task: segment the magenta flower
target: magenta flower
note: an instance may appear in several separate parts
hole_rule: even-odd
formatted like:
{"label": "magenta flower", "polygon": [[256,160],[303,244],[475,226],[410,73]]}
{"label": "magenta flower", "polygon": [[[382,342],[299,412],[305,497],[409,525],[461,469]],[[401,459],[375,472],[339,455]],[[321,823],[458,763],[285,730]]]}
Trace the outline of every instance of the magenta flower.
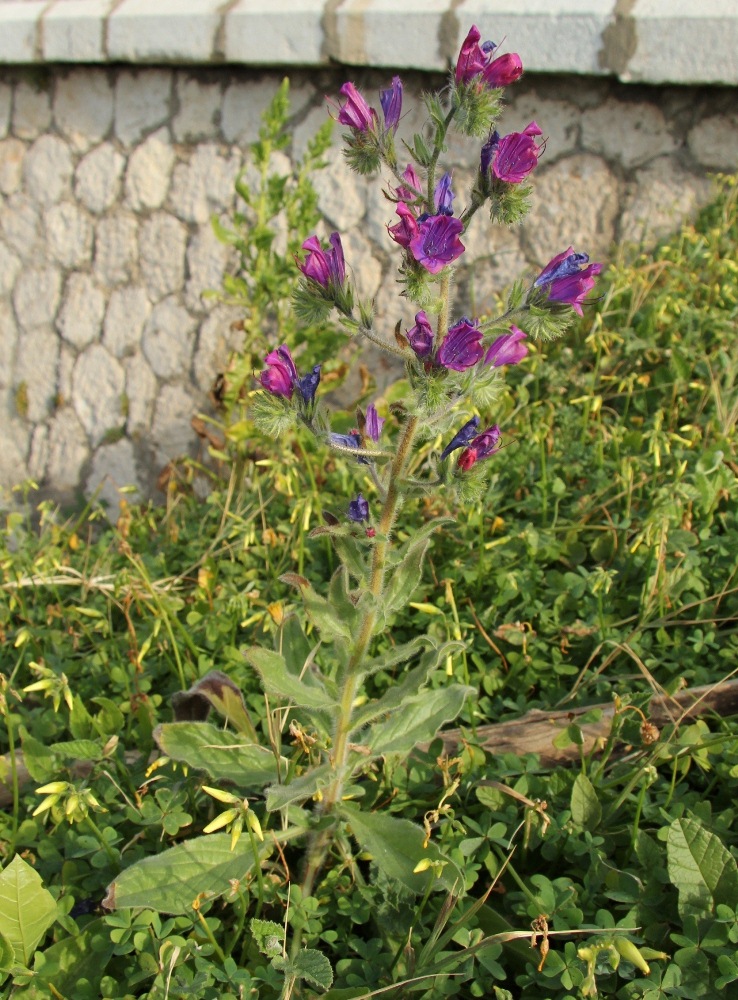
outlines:
{"label": "magenta flower", "polygon": [[401,176],[405,183],[395,188],[394,193],[396,197],[399,201],[412,203],[423,196],[423,192],[422,183],[415,170],[413,164],[408,164]]}
{"label": "magenta flower", "polygon": [[417,237],[419,231],[417,222],[413,213],[404,202],[399,202],[396,207],[396,213],[400,218],[400,222],[393,226],[387,226],[390,237],[401,246],[405,248],[409,247],[413,239]]}
{"label": "magenta flower", "polygon": [[464,471],[468,471],[476,462],[489,456],[498,451],[501,445],[501,433],[498,425],[493,425],[473,439],[468,446],[458,458],[457,467]]}
{"label": "magenta flower", "polygon": [[499,139],[496,145],[491,161],[491,173],[500,180],[509,183],[520,183],[528,176],[535,167],[544,148],[544,143],[536,144],[534,137],[543,134],[536,122],[532,122],[520,133],[511,133]]}
{"label": "magenta flower", "polygon": [[434,334],[425,311],[421,310],[415,315],[415,324],[410,330],[406,331],[406,335],[411,347],[417,356],[421,358],[426,358],[431,354],[434,338]]}
{"label": "magenta flower", "polygon": [[317,236],[311,236],[302,245],[302,249],[307,251],[307,257],[303,263],[296,258],[297,265],[301,272],[309,279],[314,281],[324,289],[336,291],[342,289],[346,276],[344,255],[340,235],[336,231],[328,237],[332,248],[328,250],[323,249]]}
{"label": "magenta flower", "polygon": [[469,83],[478,78],[489,88],[496,88],[506,86],[516,81],[522,75],[522,63],[518,54],[511,54],[492,59],[497,47],[490,40],[480,44],[481,35],[477,27],[473,25],[462,45],[455,71],[456,84]]}
{"label": "magenta flower", "polygon": [[379,416],[374,404],[370,404],[367,408],[364,431],[366,436],[371,440],[376,443],[379,439],[385,419]]}
{"label": "magenta flower", "polygon": [[490,345],[484,358],[484,363],[491,365],[496,368],[519,363],[528,354],[528,345],[522,342],[527,334],[515,325],[511,325],[509,333],[501,335]]}
{"label": "magenta flower", "polygon": [[446,172],[435,187],[434,198],[436,214],[451,216],[453,215],[453,209],[452,204],[455,196],[452,190],[452,177],[450,173]]}
{"label": "magenta flower", "polygon": [[463,371],[471,367],[479,361],[484,353],[481,345],[482,335],[477,321],[470,320],[465,316],[460,321],[450,327],[437,353],[437,361],[442,366],[455,371]]}
{"label": "magenta flower", "polygon": [[416,261],[432,274],[436,274],[445,266],[451,263],[464,253],[465,248],[459,239],[464,227],[460,220],[446,215],[431,216],[417,224],[417,233],[409,242],[409,248]]}
{"label": "magenta flower", "polygon": [[298,374],[289,349],[285,344],[266,355],[265,362],[268,367],[262,372],[259,378],[260,385],[272,394],[291,399],[298,380]]}
{"label": "magenta flower", "polygon": [[403,94],[403,87],[402,82],[399,76],[393,77],[391,87],[380,92],[380,101],[384,117],[384,121],[385,129],[395,132],[397,128],[401,114]]}
{"label": "magenta flower", "polygon": [[595,284],[594,277],[602,272],[603,264],[597,262],[585,267],[590,257],[585,253],[575,253],[571,247],[554,257],[541,272],[534,282],[534,287],[546,289],[548,301],[569,304],[581,317],[582,313],[582,303]]}
{"label": "magenta flower", "polygon": [[455,450],[463,447],[469,443],[475,435],[480,419],[478,416],[474,416],[466,423],[462,427],[452,439],[442,452],[440,457],[443,461]]}
{"label": "magenta flower", "polygon": [[358,132],[367,132],[376,130],[377,114],[367,103],[365,99],[351,82],[346,82],[340,87],[340,92],[347,100],[340,108],[337,119],[340,124],[345,125]]}

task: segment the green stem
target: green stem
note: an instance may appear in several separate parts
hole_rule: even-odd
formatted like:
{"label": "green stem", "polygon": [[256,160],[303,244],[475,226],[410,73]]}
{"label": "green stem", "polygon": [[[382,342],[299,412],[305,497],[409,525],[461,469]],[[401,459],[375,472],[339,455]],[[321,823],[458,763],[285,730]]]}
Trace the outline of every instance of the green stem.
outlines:
{"label": "green stem", "polygon": [[204,931],[218,958],[221,963],[225,963],[225,955],[217,942],[202,912],[198,908],[197,912],[197,916]]}
{"label": "green stem", "polygon": [[114,867],[119,868],[120,866],[119,858],[104,837],[100,829],[89,814],[85,818],[89,827],[105,852],[109,860]]}
{"label": "green stem", "polygon": [[255,914],[256,919],[260,916],[264,904],[265,894],[263,875],[261,867],[261,860],[259,851],[254,832],[247,822],[248,833],[255,861],[255,871],[259,894]]}
{"label": "green stem", "polygon": [[17,834],[19,822],[19,787],[18,768],[16,756],[14,727],[10,707],[8,705],[5,714],[9,748],[9,760],[11,776],[11,786],[13,799],[12,810],[12,826],[11,847],[9,854],[14,854],[15,838]]}

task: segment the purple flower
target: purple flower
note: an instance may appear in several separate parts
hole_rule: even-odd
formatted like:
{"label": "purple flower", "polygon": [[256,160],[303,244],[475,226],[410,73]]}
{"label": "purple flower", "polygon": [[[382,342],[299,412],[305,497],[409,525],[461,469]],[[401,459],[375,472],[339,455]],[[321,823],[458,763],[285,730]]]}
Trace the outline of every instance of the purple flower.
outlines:
{"label": "purple flower", "polygon": [[425,311],[421,310],[415,315],[415,324],[410,330],[406,331],[406,335],[411,347],[417,356],[421,358],[428,357],[432,350],[434,338],[434,333]]}
{"label": "purple flower", "polygon": [[511,133],[499,139],[491,163],[492,174],[499,179],[508,183],[519,183],[525,179],[535,167],[544,148],[544,143],[537,145],[533,137],[543,134],[536,122],[532,122],[520,133]]}
{"label": "purple flower", "polygon": [[486,177],[489,171],[495,154],[500,141],[499,133],[495,130],[490,135],[486,143],[482,146],[480,160],[481,172]]}
{"label": "purple flower", "polygon": [[498,425],[494,425],[480,434],[471,441],[468,448],[464,450],[458,458],[457,467],[464,471],[468,471],[476,462],[493,454],[501,447],[501,433]]}
{"label": "purple flower", "polygon": [[304,402],[312,402],[315,396],[320,381],[321,365],[316,365],[311,372],[296,381]]}
{"label": "purple flower", "polygon": [[436,186],[434,193],[434,200],[437,215],[453,216],[453,211],[452,203],[455,197],[451,187],[452,181],[451,173],[446,172]]}
{"label": "purple flower", "polygon": [[330,433],[329,440],[333,444],[353,449],[360,449],[362,442],[361,435],[355,430],[348,434],[334,433]]}
{"label": "purple flower", "polygon": [[478,427],[480,418],[478,416],[474,416],[465,424],[462,427],[443,450],[440,457],[442,461],[447,458],[454,450],[466,446],[474,436]]}
{"label": "purple flower", "polygon": [[500,336],[490,345],[484,358],[484,364],[489,364],[496,368],[519,363],[528,354],[528,345],[522,342],[527,334],[515,325],[511,325],[510,332]]}
{"label": "purple flower", "polygon": [[302,245],[302,249],[308,252],[303,263],[296,258],[297,266],[305,276],[327,290],[338,291],[343,287],[345,280],[345,262],[340,235],[336,231],[328,237],[332,248],[328,250],[323,249],[317,236],[311,236]]}
{"label": "purple flower", "polygon": [[589,257],[586,253],[575,253],[571,247],[554,257],[541,272],[534,282],[534,287],[546,288],[548,301],[569,304],[581,317],[582,313],[582,302],[595,283],[594,277],[602,272],[602,263],[594,263],[588,266],[581,266],[587,264]]}
{"label": "purple flower", "polygon": [[272,394],[291,399],[298,376],[296,368],[288,347],[285,344],[266,355],[265,361],[268,367],[262,372],[259,378],[260,385]]}
{"label": "purple flower", "polygon": [[479,361],[484,353],[481,344],[482,334],[478,327],[478,321],[472,321],[463,316],[460,321],[450,327],[438,351],[437,358],[438,363],[448,369],[463,371],[471,367]]}
{"label": "purple flower", "polygon": [[364,98],[357,90],[354,84],[347,81],[340,89],[340,93],[346,98],[346,103],[340,107],[337,119],[340,124],[345,125],[358,132],[365,132],[374,131],[377,119],[376,112],[369,106]]}
{"label": "purple flower", "polygon": [[393,77],[391,87],[380,92],[380,101],[384,117],[384,121],[385,129],[395,132],[398,125],[401,113],[403,93],[403,87],[402,82],[399,76]]}
{"label": "purple flower", "polygon": [[494,89],[508,86],[517,81],[523,73],[522,61],[517,53],[509,53],[492,60],[482,72],[482,78],[488,87]]}
{"label": "purple flower", "polygon": [[378,414],[374,404],[370,404],[367,408],[365,423],[365,435],[371,440],[376,443],[379,439],[385,419],[378,416]]}
{"label": "purple flower", "polygon": [[490,41],[479,44],[481,37],[479,29],[474,24],[462,44],[455,71],[456,84],[469,83],[478,78],[489,88],[496,88],[506,86],[516,81],[522,73],[522,63],[518,54],[511,54],[492,59],[497,47]]}
{"label": "purple flower", "polygon": [[460,220],[446,215],[435,215],[417,224],[418,233],[409,241],[409,247],[415,259],[431,274],[437,274],[443,267],[457,259],[464,251],[464,246],[459,239],[464,227]]}
{"label": "purple flower", "polygon": [[388,226],[388,232],[392,239],[405,249],[409,247],[413,239],[417,237],[419,231],[417,222],[413,213],[404,202],[399,202],[396,208],[396,214],[400,216],[400,222],[393,226]]}
{"label": "purple flower", "polygon": [[395,196],[402,202],[407,202],[411,203],[423,197],[423,192],[422,183],[415,170],[413,164],[408,164],[401,176],[404,184],[397,187],[394,192]]}
{"label": "purple flower", "polygon": [[367,500],[359,493],[356,498],[351,501],[348,506],[348,518],[356,523],[368,520],[369,516],[369,505]]}

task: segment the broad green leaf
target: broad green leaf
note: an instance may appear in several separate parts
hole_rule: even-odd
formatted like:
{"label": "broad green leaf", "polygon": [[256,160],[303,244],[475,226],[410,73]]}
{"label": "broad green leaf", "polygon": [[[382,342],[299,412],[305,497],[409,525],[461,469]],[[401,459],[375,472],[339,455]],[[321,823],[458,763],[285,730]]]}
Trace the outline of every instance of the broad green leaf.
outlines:
{"label": "broad green leaf", "polygon": [[101,996],[100,983],[115,946],[110,937],[109,929],[101,918],[97,918],[87,925],[84,931],[76,936],[66,936],[42,952],[37,952],[34,965],[35,978],[22,990],[21,995],[29,1000],[47,1000],[51,997],[63,997],[78,1000],[96,1000]]}
{"label": "broad green leaf", "polygon": [[473,688],[460,685],[452,685],[446,688],[424,692],[408,700],[385,721],[371,727],[368,736],[361,741],[369,746],[375,755],[385,755],[391,753],[407,753],[419,744],[431,742],[444,725],[457,717],[467,697],[475,692]]}
{"label": "broad green leaf", "polygon": [[316,949],[301,949],[291,961],[292,973],[320,990],[325,991],[329,989],[333,981],[333,972],[330,962],[326,956]]}
{"label": "broad green leaf", "polygon": [[57,910],[55,900],[44,886],[38,873],[17,854],[0,874],[0,925],[3,935],[14,951],[17,960],[27,966],[40,942],[55,919]]}
{"label": "broad green leaf", "polygon": [[248,712],[241,692],[237,685],[222,671],[215,670],[208,673],[185,692],[179,692],[173,696],[172,700],[175,712],[175,721],[206,721],[211,708],[217,712],[238,732],[247,736],[250,743],[258,743],[258,737]]}
{"label": "broad green leaf", "polygon": [[279,647],[276,651],[284,657],[286,667],[289,673],[299,677],[302,673],[306,663],[311,655],[315,644],[309,641],[296,614],[287,614],[278,632],[275,636],[275,641],[279,643]]}
{"label": "broad green leaf", "polygon": [[[463,648],[463,643],[452,641],[438,646],[428,637],[422,638],[433,647],[425,653],[419,665],[408,672],[378,700],[362,707],[356,712],[352,726],[354,731],[374,720],[387,715],[415,697],[427,682],[432,674],[451,652]],[[406,646],[415,646],[416,650],[421,647],[419,643],[410,643]]]}
{"label": "broad green leaf", "polygon": [[[34,781],[44,784],[57,774],[59,769],[58,761],[51,748],[34,737],[21,725],[20,730],[24,763]],[[9,785],[11,783],[6,779],[2,779]]]}
{"label": "broad green leaf", "polygon": [[329,602],[334,612],[350,630],[354,635],[359,626],[359,614],[355,603],[352,599],[350,593],[348,572],[345,566],[341,565],[332,576],[329,589]]}
{"label": "broad green leaf", "polygon": [[[141,907],[171,914],[186,914],[192,912],[192,903],[201,895],[209,899],[219,896],[231,889],[230,880],[243,878],[255,865],[254,853],[249,839],[242,837],[232,851],[230,834],[211,834],[183,842],[158,854],[148,856],[125,870],[109,885],[103,905],[108,909],[121,909]],[[260,846],[260,856],[271,850],[271,845],[266,842]]]}
{"label": "broad green leaf", "polygon": [[326,787],[329,783],[333,770],[330,764],[327,763],[308,769],[304,774],[288,783],[271,785],[266,791],[266,809],[271,812],[276,811],[292,803],[303,801],[313,796],[322,788]]}
{"label": "broad green leaf", "polygon": [[17,962],[15,955],[15,951],[12,945],[2,932],[0,932],[0,984],[8,972]]}
{"label": "broad green leaf", "polygon": [[252,935],[260,952],[270,958],[281,955],[283,951],[284,927],[274,921],[252,918],[249,923]]}
{"label": "broad green leaf", "polygon": [[667,843],[667,857],[669,878],[678,891],[678,906],[681,915],[706,916],[713,912],[716,904],[723,903],[734,908],[738,895],[738,863],[717,835],[706,829],[697,818],[680,818],[673,821],[669,828]]}
{"label": "broad green leaf", "polygon": [[176,722],[159,725],[154,731],[154,737],[162,752],[173,759],[205,772],[213,779],[231,782],[241,789],[259,788],[278,780],[277,762],[271,750],[261,746],[244,742],[244,738],[235,733],[223,731],[206,722]]}
{"label": "broad green leaf", "polygon": [[63,759],[83,760],[92,761],[98,760],[102,758],[102,748],[99,742],[84,739],[80,740],[75,740],[58,742],[51,745],[51,750]]}
{"label": "broad green leaf", "polygon": [[571,796],[571,812],[574,823],[585,830],[592,831],[598,827],[602,817],[602,810],[597,793],[589,778],[580,772],[575,779]]}
{"label": "broad green leaf", "polygon": [[288,671],[284,658],[274,651],[259,647],[255,647],[245,651],[245,658],[258,672],[265,690],[269,694],[291,702],[298,707],[317,710],[330,711],[336,707],[336,703],[322,687],[309,685]]}
{"label": "broad green leaf", "polygon": [[[432,841],[425,845],[425,831],[408,820],[397,818],[386,813],[367,813],[343,804],[341,808],[341,813],[361,849],[369,854],[379,869],[391,879],[400,882],[416,894],[424,893],[429,886],[441,890],[464,889],[464,879],[460,869]],[[439,872],[438,876],[431,866],[420,872],[413,871],[422,862],[438,865]]]}
{"label": "broad green leaf", "polygon": [[411,659],[425,646],[430,645],[435,647],[434,639],[424,635],[417,637],[411,641],[392,648],[366,663],[362,674],[366,677],[381,670],[389,670],[395,666]]}
{"label": "broad green leaf", "polygon": [[297,587],[300,591],[307,614],[310,620],[320,632],[323,638],[329,638],[340,636],[347,639],[351,639],[353,634],[351,624],[343,620],[335,611],[329,602],[315,591],[307,579],[297,574],[289,573],[279,578],[284,582]]}
{"label": "broad green leaf", "polygon": [[383,602],[383,608],[385,615],[389,616],[405,607],[408,603],[410,598],[421,582],[422,574],[422,565],[430,540],[426,538],[411,545],[408,549],[401,563],[392,569],[388,582]]}

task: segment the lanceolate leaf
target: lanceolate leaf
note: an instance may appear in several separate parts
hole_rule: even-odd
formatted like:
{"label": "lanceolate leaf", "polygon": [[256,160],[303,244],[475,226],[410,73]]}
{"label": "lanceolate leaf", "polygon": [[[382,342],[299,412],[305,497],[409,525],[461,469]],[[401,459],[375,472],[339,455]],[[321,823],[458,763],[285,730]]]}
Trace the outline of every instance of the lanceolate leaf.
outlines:
{"label": "lanceolate leaf", "polygon": [[154,730],[154,738],[164,754],[205,772],[213,779],[231,782],[241,790],[257,789],[278,780],[277,762],[272,751],[262,746],[245,743],[243,737],[235,733],[224,731],[208,723],[164,723]]}
{"label": "lanceolate leaf", "polygon": [[288,671],[284,658],[274,651],[259,647],[255,647],[246,651],[245,656],[248,661],[258,672],[265,690],[269,694],[291,702],[300,707],[318,710],[332,710],[336,703],[321,686],[313,686],[306,683]]}
{"label": "lanceolate leaf", "polygon": [[428,636],[419,636],[411,641],[392,648],[371,660],[365,665],[363,672],[365,677],[382,670],[388,670],[411,659],[421,651],[424,646],[432,645],[435,649],[435,641]]}
{"label": "lanceolate leaf", "polygon": [[[116,880],[110,884],[103,905],[108,909],[120,909],[142,907],[172,914],[192,913],[192,902],[203,893],[205,899],[220,896],[231,888],[230,879],[242,879],[257,863],[250,840],[243,836],[231,851],[231,837],[227,834],[211,834],[185,841],[159,854],[146,857],[122,872]],[[259,848],[259,859],[273,849],[272,843],[265,841]]]}
{"label": "lanceolate leaf", "polygon": [[696,818],[679,818],[670,825],[667,842],[667,852],[669,877],[679,892],[679,910],[681,915],[707,916],[714,911],[715,905],[723,903],[733,908],[738,898],[738,866],[735,859],[716,834],[709,831]]}
{"label": "lanceolate leaf", "polygon": [[[390,878],[400,882],[416,894],[423,893],[429,886],[448,891],[463,888],[464,882],[462,874],[456,864],[444,855],[431,840],[426,847],[424,830],[407,820],[397,818],[385,813],[366,813],[344,804],[341,809],[343,817],[361,848],[370,854],[377,867]],[[431,866],[420,872],[413,871],[421,862],[436,865],[438,873]]]}
{"label": "lanceolate leaf", "polygon": [[408,700],[385,721],[376,724],[370,728],[368,735],[361,740],[368,745],[376,756],[392,753],[407,753],[420,743],[431,742],[443,726],[457,717],[467,697],[475,692],[473,688],[460,685],[452,685],[446,688],[423,692]]}
{"label": "lanceolate leaf", "polygon": [[44,887],[40,875],[17,854],[0,874],[0,926],[6,940],[14,950],[16,960],[27,966],[38,945],[55,919],[57,910],[54,898]]}
{"label": "lanceolate leaf", "polygon": [[330,764],[326,763],[310,769],[302,775],[288,783],[282,784],[275,784],[266,790],[266,803],[268,811],[275,811],[294,802],[304,801],[314,795],[322,788],[328,785],[332,774],[332,768]]}
{"label": "lanceolate leaf", "polygon": [[319,630],[323,638],[332,638],[336,636],[341,636],[348,639],[352,638],[352,632],[351,623],[344,620],[336,613],[331,604],[314,590],[307,579],[296,574],[284,574],[280,579],[284,582],[298,587],[300,591],[307,614],[310,620]]}

